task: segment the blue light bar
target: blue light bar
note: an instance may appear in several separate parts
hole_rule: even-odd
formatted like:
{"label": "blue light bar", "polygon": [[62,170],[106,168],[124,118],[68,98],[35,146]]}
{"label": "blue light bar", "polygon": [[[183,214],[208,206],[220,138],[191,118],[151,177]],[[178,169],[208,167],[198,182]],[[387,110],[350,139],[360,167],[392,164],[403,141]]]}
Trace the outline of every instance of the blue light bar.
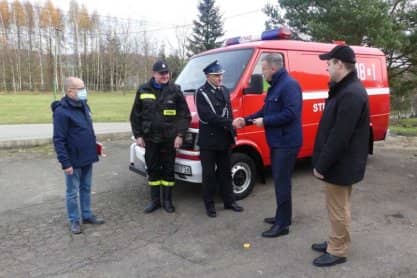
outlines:
{"label": "blue light bar", "polygon": [[264,31],[261,36],[261,39],[264,40],[284,39],[287,39],[291,37],[291,32],[288,28],[284,27],[280,27],[282,28],[278,28]]}
{"label": "blue light bar", "polygon": [[282,28],[278,28],[269,30],[263,32],[260,37],[246,36],[242,36],[234,37],[227,39],[224,43],[225,47],[226,46],[238,44],[245,42],[264,40],[272,40],[283,39],[287,39],[291,38],[291,32],[288,28],[284,27],[280,27]]}
{"label": "blue light bar", "polygon": [[267,30],[263,32],[262,31],[261,38],[263,40],[272,40],[278,38],[278,30],[280,29],[270,29],[272,30]]}
{"label": "blue light bar", "polygon": [[232,45],[239,44],[240,42],[241,37],[239,36],[237,37],[233,37],[226,40],[224,44],[227,45]]}

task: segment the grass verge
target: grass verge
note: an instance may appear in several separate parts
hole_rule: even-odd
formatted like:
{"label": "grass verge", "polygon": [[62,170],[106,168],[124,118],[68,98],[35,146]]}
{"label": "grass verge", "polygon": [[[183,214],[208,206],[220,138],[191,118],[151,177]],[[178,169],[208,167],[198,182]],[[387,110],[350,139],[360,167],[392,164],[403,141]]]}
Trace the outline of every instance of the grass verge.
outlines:
{"label": "grass verge", "polygon": [[389,128],[391,133],[393,134],[405,136],[417,136],[417,118],[408,118],[404,119],[391,119],[390,122],[390,126]]}
{"label": "grass verge", "polygon": [[[52,113],[50,107],[51,102],[55,100],[52,93],[20,93],[18,94],[0,94],[0,124],[19,124],[42,123],[52,123]],[[100,92],[101,93],[89,92],[88,101],[92,111],[92,115],[94,122],[125,122],[129,121],[129,116],[134,98],[134,92],[123,93],[123,92],[106,93]]]}

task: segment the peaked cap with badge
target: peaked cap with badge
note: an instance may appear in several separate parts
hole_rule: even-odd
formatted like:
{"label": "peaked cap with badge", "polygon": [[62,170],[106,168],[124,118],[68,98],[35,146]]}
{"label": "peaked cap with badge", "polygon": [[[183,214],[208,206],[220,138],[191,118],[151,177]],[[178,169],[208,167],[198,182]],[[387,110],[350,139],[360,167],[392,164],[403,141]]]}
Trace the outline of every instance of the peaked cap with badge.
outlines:
{"label": "peaked cap with badge", "polygon": [[169,70],[167,63],[163,61],[158,61],[154,63],[152,70],[155,72],[168,72]]}
{"label": "peaked cap with badge", "polygon": [[213,74],[223,74],[225,72],[223,68],[218,62],[219,61],[215,60],[204,68],[203,71],[206,75]]}

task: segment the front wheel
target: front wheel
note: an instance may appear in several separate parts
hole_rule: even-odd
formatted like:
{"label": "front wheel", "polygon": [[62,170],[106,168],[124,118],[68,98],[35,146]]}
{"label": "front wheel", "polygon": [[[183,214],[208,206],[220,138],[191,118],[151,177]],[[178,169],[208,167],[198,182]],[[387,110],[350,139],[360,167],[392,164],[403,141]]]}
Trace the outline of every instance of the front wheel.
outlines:
{"label": "front wheel", "polygon": [[233,153],[231,159],[231,168],[233,191],[236,199],[239,200],[244,198],[248,196],[252,191],[255,184],[256,178],[256,169],[255,164],[252,158],[246,154],[240,153]]}

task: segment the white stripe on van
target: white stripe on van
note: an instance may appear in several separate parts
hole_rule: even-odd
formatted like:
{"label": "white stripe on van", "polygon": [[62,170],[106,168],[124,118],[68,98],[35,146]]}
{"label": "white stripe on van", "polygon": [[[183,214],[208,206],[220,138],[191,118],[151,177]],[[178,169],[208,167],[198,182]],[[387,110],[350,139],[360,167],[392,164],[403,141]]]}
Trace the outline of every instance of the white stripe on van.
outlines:
{"label": "white stripe on van", "polygon": [[321,99],[324,99],[328,97],[328,91],[310,91],[308,92],[303,92],[303,100]]}
{"label": "white stripe on van", "polygon": [[[323,99],[327,98],[328,96],[328,91],[309,91],[307,92],[303,92],[303,100]],[[379,95],[390,94],[390,92],[389,88],[366,88],[368,95]]]}
{"label": "white stripe on van", "polygon": [[375,95],[390,94],[390,92],[389,88],[369,88],[371,89],[367,89],[368,95]]}

